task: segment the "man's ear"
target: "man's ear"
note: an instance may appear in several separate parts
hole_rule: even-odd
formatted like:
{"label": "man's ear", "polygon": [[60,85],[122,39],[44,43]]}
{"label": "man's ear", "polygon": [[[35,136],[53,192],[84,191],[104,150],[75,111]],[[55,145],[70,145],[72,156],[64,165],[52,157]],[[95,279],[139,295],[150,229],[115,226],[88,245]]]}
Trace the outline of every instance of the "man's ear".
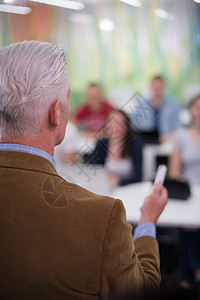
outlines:
{"label": "man's ear", "polygon": [[59,126],[60,122],[60,118],[61,106],[60,100],[57,100],[51,104],[49,112],[49,120],[50,124],[54,125],[55,126]]}

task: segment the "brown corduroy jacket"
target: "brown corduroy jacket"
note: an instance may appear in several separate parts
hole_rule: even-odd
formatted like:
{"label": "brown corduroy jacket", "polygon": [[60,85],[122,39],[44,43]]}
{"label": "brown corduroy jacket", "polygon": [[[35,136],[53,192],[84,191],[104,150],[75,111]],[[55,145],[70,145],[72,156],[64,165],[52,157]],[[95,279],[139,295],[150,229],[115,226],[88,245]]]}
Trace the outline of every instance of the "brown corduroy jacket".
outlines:
{"label": "brown corduroy jacket", "polygon": [[142,288],[159,286],[160,279],[159,264],[159,255],[157,241],[151,237],[140,237],[133,242],[130,225],[126,223],[125,209],[121,201],[116,199],[96,195],[74,184],[67,182],[59,176],[51,163],[42,157],[26,153],[11,151],[0,151],[0,299],[59,299],[92,299],[105,299],[114,293],[129,291],[137,291]]}

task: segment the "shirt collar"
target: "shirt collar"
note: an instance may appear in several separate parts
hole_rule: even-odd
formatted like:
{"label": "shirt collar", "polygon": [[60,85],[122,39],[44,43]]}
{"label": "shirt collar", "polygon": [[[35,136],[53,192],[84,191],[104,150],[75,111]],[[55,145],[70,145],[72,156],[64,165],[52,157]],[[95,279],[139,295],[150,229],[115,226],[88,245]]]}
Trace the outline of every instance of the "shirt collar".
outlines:
{"label": "shirt collar", "polygon": [[0,143],[0,150],[1,150],[15,151],[24,152],[36,155],[44,158],[51,162],[51,163],[54,167],[56,170],[56,162],[53,156],[52,156],[48,153],[45,151],[41,149],[30,146],[20,144],[6,143]]}

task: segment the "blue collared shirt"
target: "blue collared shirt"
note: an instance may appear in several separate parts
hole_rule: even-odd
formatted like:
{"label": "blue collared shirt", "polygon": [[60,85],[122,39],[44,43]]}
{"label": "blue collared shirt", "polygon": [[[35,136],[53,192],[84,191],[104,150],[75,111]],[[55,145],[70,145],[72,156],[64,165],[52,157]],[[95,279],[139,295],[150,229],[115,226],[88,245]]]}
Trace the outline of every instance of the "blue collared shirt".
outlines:
{"label": "blue collared shirt", "polygon": [[15,151],[24,152],[32,154],[37,155],[46,159],[51,162],[51,163],[54,167],[56,170],[56,162],[54,158],[50,154],[45,151],[41,149],[25,145],[20,144],[6,143],[0,143],[0,150],[4,150]]}
{"label": "blue collared shirt", "polygon": [[131,117],[131,121],[134,127],[135,128],[142,131],[153,131],[157,129],[160,136],[164,136],[169,134],[180,127],[181,125],[179,118],[179,107],[178,103],[174,100],[167,96],[164,96],[161,107],[158,111],[153,108],[152,103],[152,99],[148,100],[143,99],[137,104],[136,109],[134,113]]}
{"label": "blue collared shirt", "polygon": [[[37,155],[46,159],[52,163],[56,170],[56,162],[54,158],[50,154],[45,151],[41,149],[25,145],[20,144],[4,143],[0,143],[0,150],[4,150],[15,151],[23,152],[32,154]],[[134,235],[134,240],[135,240],[140,237],[145,236],[151,236],[155,238],[156,236],[156,231],[155,226],[153,223],[149,222],[145,222],[141,224],[136,227]]]}

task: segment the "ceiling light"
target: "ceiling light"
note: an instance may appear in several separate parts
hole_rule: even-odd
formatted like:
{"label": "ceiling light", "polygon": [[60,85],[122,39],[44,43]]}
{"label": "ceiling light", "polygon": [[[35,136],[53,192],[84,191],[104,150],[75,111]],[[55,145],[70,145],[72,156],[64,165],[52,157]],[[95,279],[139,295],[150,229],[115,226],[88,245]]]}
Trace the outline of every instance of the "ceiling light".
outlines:
{"label": "ceiling light", "polygon": [[133,6],[136,7],[140,7],[142,4],[140,0],[120,0],[120,1]]}
{"label": "ceiling light", "polygon": [[72,14],[71,14],[69,18],[70,20],[70,21],[78,23],[91,24],[93,21],[93,17],[90,15],[84,14],[74,13]]}
{"label": "ceiling light", "polygon": [[172,21],[173,19],[173,15],[162,9],[158,9],[160,8],[154,10],[155,15],[156,15],[161,18],[165,19],[169,21]]}
{"label": "ceiling light", "polygon": [[31,12],[31,8],[29,7],[20,6],[10,5],[0,4],[0,12],[3,12],[12,13],[26,15],[30,13]]}
{"label": "ceiling light", "polygon": [[113,30],[115,26],[114,25],[114,24],[111,20],[107,19],[101,19],[99,22],[99,26],[101,30],[105,31],[109,31],[108,32]]}
{"label": "ceiling light", "polygon": [[193,0],[197,3],[200,3],[200,0]]}
{"label": "ceiling light", "polygon": [[10,3],[14,2],[14,0],[4,0],[4,3]]}
{"label": "ceiling light", "polygon": [[61,0],[30,0],[28,1],[36,2],[44,4],[52,5],[61,7],[70,9],[79,10],[83,9],[84,8],[84,4],[81,2],[77,1]]}

